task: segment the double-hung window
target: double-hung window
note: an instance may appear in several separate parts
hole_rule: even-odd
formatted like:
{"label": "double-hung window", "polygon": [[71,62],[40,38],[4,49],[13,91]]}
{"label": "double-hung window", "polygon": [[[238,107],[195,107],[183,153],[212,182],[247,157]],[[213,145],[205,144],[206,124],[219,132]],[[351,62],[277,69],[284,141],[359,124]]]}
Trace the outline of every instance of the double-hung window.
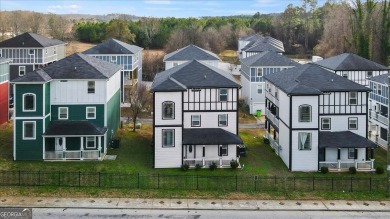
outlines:
{"label": "double-hung window", "polygon": [[174,129],[163,129],[162,132],[162,146],[165,147],[175,147],[174,140]]}
{"label": "double-hung window", "polygon": [[200,127],[201,125],[201,116],[199,115],[191,115],[191,126],[194,127]]}
{"label": "double-hung window", "polygon": [[303,105],[299,106],[299,122],[311,122],[311,106],[309,105]]}
{"label": "double-hung window", "polygon": [[228,99],[228,89],[226,88],[220,88],[219,91],[219,101],[227,101]]}
{"label": "double-hung window", "polygon": [[86,107],[86,119],[96,119],[96,107]]}
{"label": "double-hung window", "polygon": [[23,124],[23,140],[35,140],[36,138],[36,122],[34,121],[24,121]]}
{"label": "double-hung window", "polygon": [[303,132],[299,132],[298,135],[298,140],[299,150],[311,150],[311,133]]}
{"label": "double-hung window", "polygon": [[26,112],[34,112],[36,109],[36,95],[31,93],[26,93],[28,94],[23,94],[23,111]]}
{"label": "double-hung window", "polygon": [[88,93],[95,93],[95,81],[88,81]]}
{"label": "double-hung window", "polygon": [[86,148],[91,148],[89,149],[94,148],[96,147],[96,138],[92,136],[88,136],[87,138],[86,136]]}
{"label": "double-hung window", "polygon": [[58,109],[59,119],[62,120],[60,119],[64,120],[68,119],[68,107],[59,107]]}
{"label": "double-hung window", "polygon": [[220,145],[219,148],[219,156],[228,156],[228,145]]}
{"label": "double-hung window", "polygon": [[357,92],[349,92],[349,104],[352,105],[357,105]]}
{"label": "double-hung window", "polygon": [[228,125],[228,115],[226,114],[219,114],[218,117],[218,126],[223,127]]}
{"label": "double-hung window", "polygon": [[348,159],[356,159],[356,157],[355,148],[348,148]]}
{"label": "double-hung window", "polygon": [[26,72],[26,66],[19,66],[19,76],[24,76]]}
{"label": "double-hung window", "polygon": [[348,126],[349,130],[357,130],[358,128],[358,118],[354,117],[352,118],[348,118]]}
{"label": "double-hung window", "polygon": [[162,105],[163,113],[162,111],[163,115],[162,118],[165,119],[173,119],[175,118],[174,113],[174,102],[168,101],[167,102],[163,102]]}

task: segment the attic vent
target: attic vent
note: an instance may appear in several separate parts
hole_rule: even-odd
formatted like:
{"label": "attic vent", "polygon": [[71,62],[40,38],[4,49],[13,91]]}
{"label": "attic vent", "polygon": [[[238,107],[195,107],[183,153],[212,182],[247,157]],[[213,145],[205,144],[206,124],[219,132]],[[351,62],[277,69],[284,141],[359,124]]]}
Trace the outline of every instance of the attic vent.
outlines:
{"label": "attic vent", "polygon": [[191,88],[191,91],[194,92],[200,92],[201,90],[201,88]]}

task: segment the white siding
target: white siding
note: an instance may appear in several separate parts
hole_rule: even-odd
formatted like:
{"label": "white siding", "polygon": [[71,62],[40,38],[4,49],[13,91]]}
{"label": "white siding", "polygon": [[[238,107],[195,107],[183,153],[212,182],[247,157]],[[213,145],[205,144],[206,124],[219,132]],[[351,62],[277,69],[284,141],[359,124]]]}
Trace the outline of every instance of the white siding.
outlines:
{"label": "white siding", "polygon": [[[184,128],[220,128],[230,132],[236,134],[237,117],[237,113],[235,112],[225,112],[221,111],[219,112],[185,112],[184,115]],[[218,124],[218,115],[221,114],[228,114],[228,126],[224,127],[219,127]],[[199,127],[191,127],[191,115],[201,115],[201,126]]]}
{"label": "white siding", "polygon": [[[188,156],[184,159],[194,159],[192,158],[200,159],[204,158],[205,159],[214,159],[218,160],[220,158],[231,161],[232,159],[236,159],[236,145],[228,145],[228,155],[226,156],[218,156],[219,154],[219,145],[195,145],[194,147],[193,145],[193,149],[192,153],[189,153],[189,149],[188,146],[184,146],[184,156]],[[205,157],[203,157],[203,147],[205,147]]]}
{"label": "white siding", "polygon": [[166,61],[165,64],[165,70],[167,70],[174,67],[174,63],[177,63],[177,65],[180,65],[185,63],[189,61]]}
{"label": "white siding", "polygon": [[105,80],[95,80],[95,93],[88,93],[88,80],[66,80],[66,82],[62,82],[59,80],[53,80],[50,84],[50,100],[52,105],[59,104],[73,104],[106,103],[107,101],[106,97],[107,81]]}
{"label": "white siding", "polygon": [[338,149],[336,148],[325,148],[325,152],[326,156],[325,157],[325,161],[334,162],[338,161],[337,157],[338,155]]}
{"label": "white siding", "polygon": [[[155,92],[155,107],[154,111],[155,117],[155,124],[156,126],[161,125],[181,125],[182,123],[182,93],[180,92]],[[162,115],[163,111],[162,106],[163,102],[167,102],[165,101],[170,101],[174,102],[175,107],[174,114],[175,114],[174,119],[164,120],[162,119]]]}
{"label": "white siding", "polygon": [[289,129],[283,123],[279,123],[279,143],[281,147],[281,150],[279,151],[279,155],[283,161],[286,165],[288,168],[289,162]]}
{"label": "white siding", "polygon": [[[318,126],[318,96],[292,96],[292,127],[295,128],[317,128]],[[299,106],[301,106],[302,105],[310,105],[311,107],[312,112],[311,117],[311,122],[299,122]]]}
{"label": "white siding", "polygon": [[[292,134],[292,166],[291,170],[294,171],[317,171],[318,169],[318,131],[306,130],[302,130],[298,131],[293,131]],[[298,143],[299,145],[298,138],[298,133],[301,132],[306,132],[311,133],[311,150],[299,150]]]}
{"label": "white siding", "polygon": [[[366,137],[366,126],[367,128],[366,119],[366,115],[340,115],[334,116],[336,115],[328,116],[325,115],[320,117],[320,129],[322,132],[321,122],[321,118],[331,118],[331,130],[323,130],[326,131],[338,132],[341,131],[350,131],[364,137]],[[349,130],[348,123],[348,118],[357,118],[358,120],[358,129],[356,130]]]}
{"label": "white siding", "polygon": [[[182,161],[182,128],[180,127],[156,127],[154,132],[155,138],[155,168],[176,168],[181,167]],[[162,147],[162,130],[165,129],[174,129],[175,131],[175,146],[173,147]]]}
{"label": "white siding", "polygon": [[120,84],[121,78],[120,80],[121,74],[119,70],[117,73],[110,78],[109,79],[107,83],[107,100],[110,100],[113,95],[120,89]]}
{"label": "white siding", "polygon": [[202,89],[199,91],[192,91],[191,89],[187,90],[184,94],[184,110],[237,110],[237,103],[234,101],[238,101],[237,88],[228,88],[228,98],[226,102],[219,102],[219,89],[213,89]]}
{"label": "white siding", "polygon": [[287,96],[287,94],[280,90],[279,89],[279,94],[278,92],[279,98],[279,119],[285,123],[286,124],[290,126],[289,122],[290,112],[290,97]]}
{"label": "white siding", "polygon": [[246,77],[242,76],[241,77],[241,86],[242,84],[241,93],[241,99],[242,97],[249,106],[250,103],[250,91],[251,85],[250,87],[250,82]]}

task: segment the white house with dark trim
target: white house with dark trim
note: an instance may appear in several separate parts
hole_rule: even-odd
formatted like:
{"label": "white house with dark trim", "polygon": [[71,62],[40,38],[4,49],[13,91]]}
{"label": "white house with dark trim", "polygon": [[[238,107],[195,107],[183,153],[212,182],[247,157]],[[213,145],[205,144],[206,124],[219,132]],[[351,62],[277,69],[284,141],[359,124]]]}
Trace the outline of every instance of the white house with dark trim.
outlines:
{"label": "white house with dark trim", "polygon": [[241,59],[246,58],[259,53],[266,51],[271,51],[275,52],[279,54],[283,54],[285,52],[283,42],[269,36],[264,36],[257,34],[253,34],[251,35],[239,38],[238,43],[238,51],[237,51],[239,59]]}
{"label": "white house with dark trim", "polygon": [[369,138],[376,143],[381,146],[385,148],[387,147],[388,129],[388,119],[389,107],[388,109],[389,99],[389,90],[388,86],[389,74],[383,74],[378,76],[372,77],[368,79],[370,89],[372,90],[369,95],[369,100],[368,98],[369,106],[369,111],[368,132]]}
{"label": "white house with dark trim", "polygon": [[121,102],[126,102],[125,99],[126,94],[125,87],[134,85],[138,82],[142,82],[142,54],[143,48],[139,47],[135,45],[131,45],[116,39],[109,39],[83,52],[83,54],[90,56],[122,66],[121,75]]}
{"label": "white house with dark trim", "polygon": [[260,111],[265,112],[265,82],[263,76],[278,72],[282,70],[294,67],[301,65],[300,64],[284,56],[271,51],[267,51],[260,53],[240,60],[241,64],[241,83],[242,87],[241,92],[242,97],[249,106],[249,110],[251,114],[255,114],[257,110],[262,110]]}
{"label": "white house with dark trim", "polygon": [[207,50],[201,48],[192,44],[191,44],[187,46],[170,53],[165,55],[163,61],[165,64],[165,70],[167,70],[178,65],[194,60],[196,60],[202,63],[210,65],[218,68],[221,61],[221,60],[218,55],[215,54]]}
{"label": "white house with dark trim", "polygon": [[[0,57],[11,59],[12,61],[10,64],[10,81],[24,75],[28,72],[33,71],[54,62],[58,61],[66,56],[66,43],[62,41],[56,39],[52,39],[33,33],[26,32],[22,34],[6,40],[1,42],[0,43]],[[10,92],[13,93],[12,87]]]}
{"label": "white house with dark trim", "polygon": [[266,83],[266,137],[275,151],[291,171],[317,171],[323,166],[335,171],[346,170],[352,166],[360,170],[372,171],[374,167],[373,150],[376,144],[367,139],[368,107],[368,94],[370,89],[326,70],[314,64],[308,64],[264,76]]}
{"label": "white house with dark trim", "polygon": [[368,78],[384,74],[389,73],[390,69],[387,67],[377,63],[364,58],[352,53],[344,53],[339,55],[319,61],[313,63],[315,64],[346,78],[362,85],[367,86],[369,85]]}
{"label": "white house with dark trim", "polygon": [[154,104],[153,123],[153,159],[155,168],[179,168],[183,164],[189,164],[192,168],[197,164],[206,167],[214,162],[220,167],[230,167],[230,161],[235,160],[239,161],[239,156],[237,152],[237,147],[243,143],[241,139],[238,135],[238,99],[240,86],[229,73],[196,60],[182,64],[157,74],[154,80],[152,87]]}

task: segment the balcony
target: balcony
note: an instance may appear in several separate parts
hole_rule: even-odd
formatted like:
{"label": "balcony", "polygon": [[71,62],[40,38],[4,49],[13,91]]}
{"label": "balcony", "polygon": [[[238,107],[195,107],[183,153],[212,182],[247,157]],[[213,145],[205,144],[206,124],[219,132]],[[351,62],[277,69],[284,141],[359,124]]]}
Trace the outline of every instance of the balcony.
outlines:
{"label": "balcony", "polygon": [[329,171],[338,172],[344,172],[349,171],[350,166],[351,167],[355,167],[357,171],[363,171],[361,172],[368,171],[375,171],[374,166],[374,159],[371,159],[367,161],[342,161],[340,160],[335,162],[323,161],[319,162],[319,167],[328,167]]}
{"label": "balcony", "polygon": [[[193,168],[198,164],[203,167],[209,167],[213,162],[216,163],[219,168],[228,168],[232,167],[230,165],[231,159],[227,160],[228,159],[223,159],[219,157],[214,157],[216,158],[203,158],[187,159],[183,159],[183,161],[185,164],[189,164],[190,167]],[[239,163],[239,158],[234,159]],[[238,168],[242,168],[241,167],[240,163]]]}
{"label": "balcony", "polygon": [[377,121],[387,126],[388,124],[388,118],[382,115],[378,112],[375,111],[371,109],[369,111],[369,117],[372,121],[373,120]]}
{"label": "balcony", "polygon": [[272,114],[272,112],[268,109],[266,107],[265,112],[266,118],[268,118],[268,120],[272,122],[275,126],[279,127],[279,119],[276,115]]}
{"label": "balcony", "polygon": [[78,150],[69,150],[65,151],[45,151],[45,156],[44,160],[99,160],[101,159],[99,150],[86,150],[82,151]]}

